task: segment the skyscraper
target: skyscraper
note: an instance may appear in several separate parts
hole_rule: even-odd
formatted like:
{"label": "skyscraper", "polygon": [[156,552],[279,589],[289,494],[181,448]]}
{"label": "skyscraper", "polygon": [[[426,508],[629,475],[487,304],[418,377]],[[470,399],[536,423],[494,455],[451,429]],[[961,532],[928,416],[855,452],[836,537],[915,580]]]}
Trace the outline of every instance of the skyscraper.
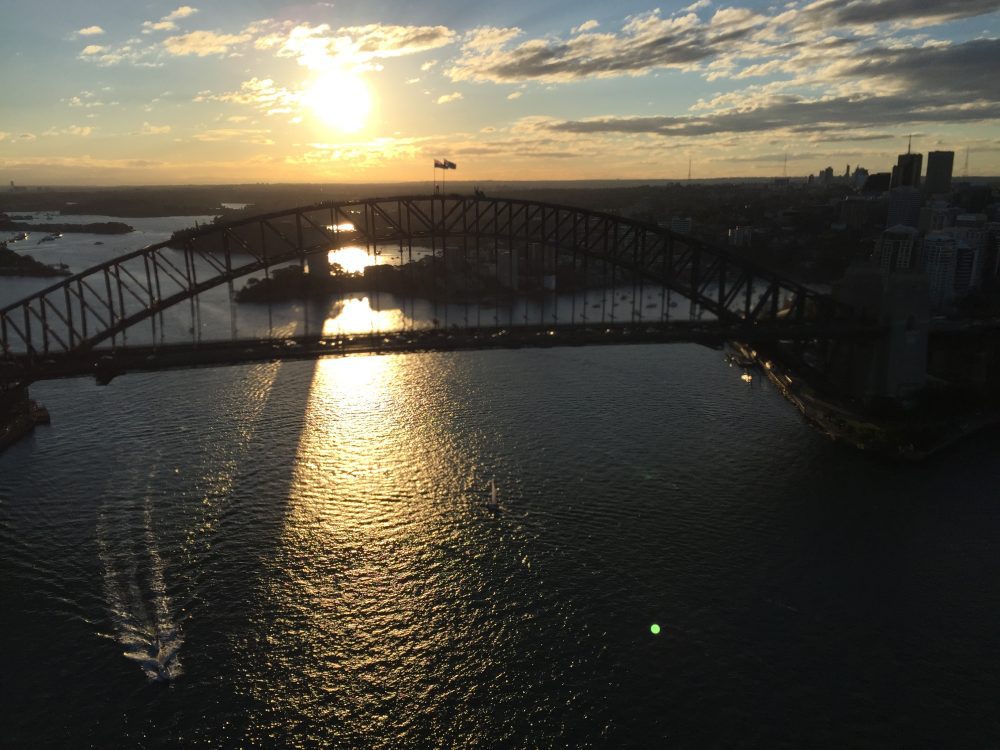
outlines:
{"label": "skyscraper", "polygon": [[893,167],[891,185],[892,188],[901,187],[919,187],[922,167],[922,154],[907,153],[898,156],[897,165]]}
{"label": "skyscraper", "polygon": [[954,159],[954,151],[930,151],[928,155],[925,190],[929,194],[950,194]]}

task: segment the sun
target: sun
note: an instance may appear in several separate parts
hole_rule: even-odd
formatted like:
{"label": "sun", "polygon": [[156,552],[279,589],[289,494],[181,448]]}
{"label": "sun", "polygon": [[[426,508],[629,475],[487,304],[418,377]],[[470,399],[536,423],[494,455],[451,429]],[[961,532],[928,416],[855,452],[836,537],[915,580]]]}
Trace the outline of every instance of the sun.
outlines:
{"label": "sun", "polygon": [[367,84],[358,74],[342,69],[331,69],[320,74],[306,91],[302,99],[319,120],[326,125],[344,132],[352,133],[361,130],[366,124],[372,106],[372,94]]}

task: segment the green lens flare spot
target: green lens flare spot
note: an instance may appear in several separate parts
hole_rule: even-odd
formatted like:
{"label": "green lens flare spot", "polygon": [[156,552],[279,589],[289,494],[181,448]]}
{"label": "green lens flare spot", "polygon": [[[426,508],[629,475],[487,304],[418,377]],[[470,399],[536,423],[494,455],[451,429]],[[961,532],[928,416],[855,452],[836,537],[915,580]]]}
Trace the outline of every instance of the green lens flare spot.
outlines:
{"label": "green lens flare spot", "polygon": [[655,623],[650,626],[650,631],[653,635],[657,635],[660,634],[661,630],[660,626]]}

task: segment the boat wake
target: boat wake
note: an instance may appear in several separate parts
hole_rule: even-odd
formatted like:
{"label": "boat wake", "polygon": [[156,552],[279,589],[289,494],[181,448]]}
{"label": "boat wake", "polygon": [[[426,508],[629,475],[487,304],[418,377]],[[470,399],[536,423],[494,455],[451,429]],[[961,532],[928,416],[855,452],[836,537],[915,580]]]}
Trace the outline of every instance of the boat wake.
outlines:
{"label": "boat wake", "polygon": [[111,531],[103,512],[98,525],[98,536],[106,597],[116,639],[124,649],[122,655],[138,664],[150,681],[168,681],[177,678],[183,671],[179,656],[183,635],[174,615],[164,579],[164,568],[152,522],[151,508],[147,500],[144,511],[143,548],[137,552],[129,542],[129,534],[120,545],[111,541]]}

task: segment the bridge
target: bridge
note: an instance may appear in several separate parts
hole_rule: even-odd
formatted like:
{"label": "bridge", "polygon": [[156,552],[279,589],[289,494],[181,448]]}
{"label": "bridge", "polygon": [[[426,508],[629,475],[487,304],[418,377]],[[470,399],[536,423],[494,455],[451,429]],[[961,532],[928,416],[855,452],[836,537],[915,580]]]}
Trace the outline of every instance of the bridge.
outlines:
{"label": "bridge", "polygon": [[[716,342],[728,339],[756,342],[834,340],[859,335],[848,310],[830,298],[722,249],[664,228],[596,211],[524,200],[457,195],[433,195],[327,202],[186,230],[165,241],[105,261],[0,309],[0,389],[20,388],[38,380],[104,371],[106,377],[119,371],[194,364],[322,355],[329,352],[374,351],[651,340]],[[429,320],[404,319],[396,325],[347,336],[309,335],[307,320],[304,334],[240,336],[236,322],[236,281],[262,272],[268,295],[280,294],[279,275],[289,265],[300,270],[291,285],[333,294],[349,288],[426,300],[435,310]],[[198,300],[223,287],[232,317],[229,337],[203,338]],[[329,252],[344,247],[361,247],[377,264],[365,269],[363,278],[330,272]],[[163,314],[187,306],[190,312],[189,341],[170,327]],[[465,308],[461,323],[446,320],[448,308]],[[678,297],[687,308],[680,317],[675,311]],[[475,322],[470,322],[469,306],[476,307]],[[494,311],[483,325],[483,309]],[[586,304],[599,294],[601,303]]]}

